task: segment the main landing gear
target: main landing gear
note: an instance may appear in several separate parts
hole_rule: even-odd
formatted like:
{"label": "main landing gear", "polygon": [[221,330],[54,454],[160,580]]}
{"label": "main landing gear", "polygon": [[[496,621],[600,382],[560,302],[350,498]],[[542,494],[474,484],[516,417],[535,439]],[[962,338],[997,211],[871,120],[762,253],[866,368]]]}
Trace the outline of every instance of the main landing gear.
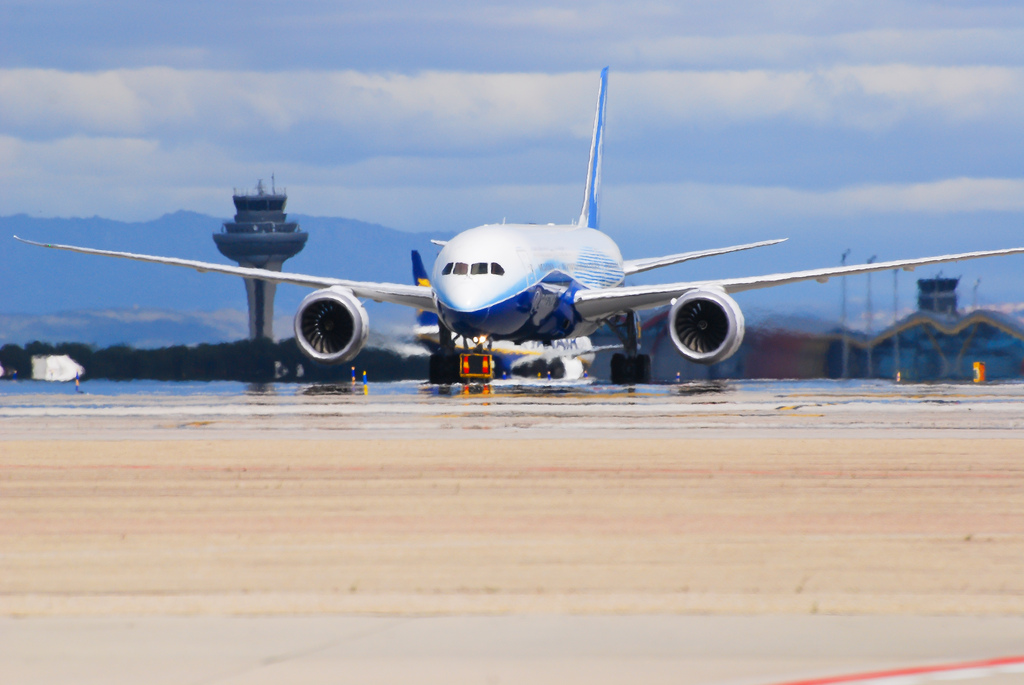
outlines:
{"label": "main landing gear", "polygon": [[649,383],[651,374],[651,363],[649,355],[637,354],[633,358],[621,353],[615,353],[611,361],[611,379],[613,384],[624,385],[629,385]]}
{"label": "main landing gear", "polygon": [[437,385],[447,385],[459,383],[461,379],[460,374],[459,356],[456,352],[451,331],[444,324],[439,322],[439,336],[440,352],[429,356],[429,383]]}
{"label": "main landing gear", "polygon": [[630,311],[608,322],[609,327],[616,333],[623,345],[625,353],[617,353],[613,355],[611,363],[611,380],[613,384],[622,385],[631,385],[651,382],[651,361],[649,355],[639,354],[640,332],[640,323],[639,316],[634,312]]}

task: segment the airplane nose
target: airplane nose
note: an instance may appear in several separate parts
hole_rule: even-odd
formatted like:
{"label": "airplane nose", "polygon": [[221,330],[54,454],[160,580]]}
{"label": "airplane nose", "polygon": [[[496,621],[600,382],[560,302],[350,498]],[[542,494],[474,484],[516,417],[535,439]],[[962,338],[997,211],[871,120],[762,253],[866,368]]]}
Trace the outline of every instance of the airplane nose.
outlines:
{"label": "airplane nose", "polygon": [[449,328],[462,335],[473,336],[482,333],[498,336],[514,334],[527,324],[530,318],[531,308],[522,306],[515,300],[510,300],[488,306],[483,306],[477,309],[456,310],[445,306],[444,302],[439,302],[441,318]]}
{"label": "airplane nose", "polygon": [[508,335],[514,333],[527,323],[531,314],[532,295],[525,292],[516,297],[505,299],[483,290],[470,279],[463,280],[453,277],[450,281],[439,283],[435,290],[442,320],[454,331],[462,335],[472,336],[483,333],[494,335]]}
{"label": "airplane nose", "polygon": [[462,312],[472,311],[479,308],[480,304],[480,296],[470,287],[466,287],[467,284],[455,285],[445,284],[435,288],[438,299],[446,308]]}
{"label": "airplane nose", "polygon": [[466,335],[474,335],[486,329],[485,325],[487,318],[488,311],[454,311],[450,310],[445,312],[445,320],[453,330]]}

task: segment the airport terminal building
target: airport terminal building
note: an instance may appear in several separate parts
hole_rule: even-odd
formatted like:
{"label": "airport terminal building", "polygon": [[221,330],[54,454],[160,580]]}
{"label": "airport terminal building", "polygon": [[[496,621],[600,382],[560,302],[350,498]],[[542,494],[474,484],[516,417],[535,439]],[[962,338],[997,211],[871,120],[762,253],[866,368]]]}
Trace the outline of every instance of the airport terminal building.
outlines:
{"label": "airport terminal building", "polygon": [[908,381],[972,380],[974,362],[984,362],[989,380],[1016,379],[1024,375],[1024,325],[1017,319],[997,311],[977,309],[965,313],[959,308],[956,291],[958,278],[933,278],[918,280],[918,310],[874,335],[834,328],[826,331],[810,332],[781,328],[750,327],[738,353],[724,362],[707,367],[689,363],[677,354],[669,339],[664,312],[654,315],[644,325],[645,348],[652,353],[652,376],[659,380],[690,379],[724,379],[897,378]]}
{"label": "airport terminal building", "polygon": [[[978,309],[965,313],[959,309],[956,291],[958,278],[934,278],[918,280],[918,310],[875,335],[849,338],[848,375],[855,378],[895,378],[898,371],[902,380],[917,381],[946,380],[969,380],[973,378],[974,362],[984,362],[988,379],[1019,379],[1024,371],[1024,325],[1017,319],[996,311]],[[829,377],[842,377],[842,335],[829,346]]]}

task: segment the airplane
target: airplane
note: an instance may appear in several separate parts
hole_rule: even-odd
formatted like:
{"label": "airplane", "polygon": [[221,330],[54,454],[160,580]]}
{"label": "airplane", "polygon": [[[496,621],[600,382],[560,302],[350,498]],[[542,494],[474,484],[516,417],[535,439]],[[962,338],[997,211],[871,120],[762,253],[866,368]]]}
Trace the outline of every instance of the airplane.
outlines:
{"label": "airplane", "polygon": [[695,363],[711,364],[725,360],[738,350],[746,331],[743,313],[733,295],[746,291],[811,280],[823,283],[834,277],[898,269],[911,271],[920,266],[980,258],[1024,253],[1023,247],[753,276],[625,286],[624,279],[630,275],[691,260],[776,244],[776,240],[648,258],[624,260],[616,243],[599,229],[600,192],[609,68],[602,71],[580,219],[568,225],[489,224],[467,230],[444,242],[433,267],[429,286],[347,280],[180,259],[19,240],[36,246],[163,264],[314,288],[301,302],[293,320],[297,344],[306,356],[323,364],[341,364],[356,356],[366,343],[370,320],[360,299],[391,303],[438,313],[440,350],[430,357],[430,383],[457,383],[465,378],[465,357],[455,347],[455,336],[465,340],[503,339],[518,343],[571,340],[592,334],[600,325],[608,325],[622,342],[623,350],[611,359],[611,380],[616,384],[644,383],[650,381],[650,356],[640,353],[639,311],[669,305],[670,338],[681,356]]}
{"label": "airplane", "polygon": [[[453,336],[453,343],[456,348],[484,350],[493,357],[492,370],[493,375],[526,377],[546,372],[550,377],[567,380],[578,380],[584,377],[597,352],[609,349],[618,349],[619,345],[595,347],[587,336],[552,341],[546,344],[529,340],[519,343],[503,340],[486,339],[474,341],[460,336]],[[416,340],[433,353],[441,352],[440,337],[440,322],[435,311],[418,310],[414,332]],[[419,251],[412,250],[413,283],[429,286],[430,280]]]}

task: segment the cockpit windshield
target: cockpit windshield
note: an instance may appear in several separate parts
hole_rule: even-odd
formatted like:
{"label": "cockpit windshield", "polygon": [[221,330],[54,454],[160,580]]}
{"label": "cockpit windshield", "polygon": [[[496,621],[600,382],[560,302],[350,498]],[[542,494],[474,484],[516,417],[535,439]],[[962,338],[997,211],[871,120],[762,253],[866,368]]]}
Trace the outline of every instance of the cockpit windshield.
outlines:
{"label": "cockpit windshield", "polygon": [[444,266],[441,273],[443,276],[452,275],[478,275],[489,274],[501,276],[505,274],[504,268],[497,262],[488,263],[484,262],[469,264],[461,262],[450,262]]}

